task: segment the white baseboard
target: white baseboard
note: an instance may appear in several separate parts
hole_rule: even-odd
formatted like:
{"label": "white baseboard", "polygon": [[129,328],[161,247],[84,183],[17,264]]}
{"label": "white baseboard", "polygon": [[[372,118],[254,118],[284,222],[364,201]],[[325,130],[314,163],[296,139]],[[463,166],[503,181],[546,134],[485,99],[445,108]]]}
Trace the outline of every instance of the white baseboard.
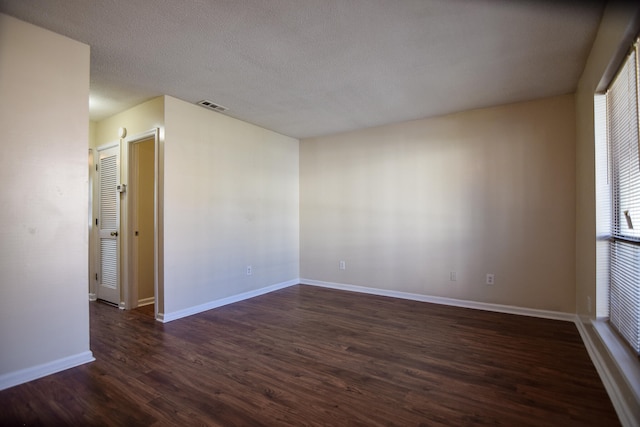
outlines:
{"label": "white baseboard", "polygon": [[155,297],[148,297],[150,298],[146,298],[138,300],[138,302],[137,306],[140,307],[153,304],[155,303]]}
{"label": "white baseboard", "polygon": [[21,384],[49,375],[93,361],[95,360],[91,351],[81,353],[36,366],[0,375],[0,390],[2,390]]}
{"label": "white baseboard", "polygon": [[97,299],[97,295],[94,293],[89,293],[89,301],[96,301]]}
{"label": "white baseboard", "polygon": [[276,284],[255,290],[212,301],[206,303],[169,313],[158,313],[157,320],[165,323],[216,308],[269,293],[275,291],[289,287],[300,283],[300,279],[294,279],[289,281]]}
{"label": "white baseboard", "polygon": [[[557,320],[574,322],[584,343],[588,353],[605,387],[623,426],[628,427],[640,427],[640,422],[625,400],[624,393],[616,382],[612,373],[602,354],[595,345],[585,327],[591,320],[572,313],[561,312],[527,308],[507,305],[487,303],[418,294],[346,284],[306,279],[296,279],[284,282],[181,310],[169,314],[158,313],[157,320],[165,323],[215,308],[261,295],[298,284],[303,284],[333,289],[377,295],[430,303],[504,313]],[[18,373],[8,374],[0,377],[0,390],[74,366],[94,360],[89,351],[89,359],[76,364],[39,375],[26,375]],[[30,372],[40,367],[36,367],[26,371]],[[12,378],[21,378],[16,381]],[[143,305],[141,300],[138,305]]]}
{"label": "white baseboard", "polygon": [[345,284],[306,279],[301,279],[301,284],[305,284],[328,288],[397,298],[423,302],[489,311],[511,314],[574,322],[575,314],[569,313],[528,308],[506,305],[479,302],[442,297],[396,291]]}
{"label": "white baseboard", "polygon": [[439,304],[497,312],[558,320],[574,322],[591,359],[605,387],[623,427],[640,427],[640,421],[625,399],[623,391],[617,382],[603,356],[593,342],[589,334],[586,330],[583,322],[587,323],[590,321],[575,314],[570,313],[533,309],[520,307],[463,300],[409,293],[352,285],[305,279],[300,279],[302,284],[349,291]]}

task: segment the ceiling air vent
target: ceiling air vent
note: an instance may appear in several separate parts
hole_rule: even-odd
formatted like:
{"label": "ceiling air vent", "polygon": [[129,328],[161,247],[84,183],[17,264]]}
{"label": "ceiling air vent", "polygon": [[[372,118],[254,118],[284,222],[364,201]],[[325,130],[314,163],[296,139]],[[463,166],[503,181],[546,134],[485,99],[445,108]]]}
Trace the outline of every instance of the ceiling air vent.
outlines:
{"label": "ceiling air vent", "polygon": [[214,103],[208,100],[202,100],[197,103],[197,104],[209,109],[219,112],[224,112],[228,110],[228,108]]}

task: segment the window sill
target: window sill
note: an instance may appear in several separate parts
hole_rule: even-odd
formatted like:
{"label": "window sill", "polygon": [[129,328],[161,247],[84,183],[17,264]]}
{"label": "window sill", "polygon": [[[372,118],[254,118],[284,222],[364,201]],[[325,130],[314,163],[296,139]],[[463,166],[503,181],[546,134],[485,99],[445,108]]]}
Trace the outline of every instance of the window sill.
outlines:
{"label": "window sill", "polygon": [[595,331],[607,350],[611,358],[616,364],[618,369],[622,375],[630,390],[634,393],[636,401],[640,403],[640,360],[611,327],[606,320],[596,320],[591,322]]}

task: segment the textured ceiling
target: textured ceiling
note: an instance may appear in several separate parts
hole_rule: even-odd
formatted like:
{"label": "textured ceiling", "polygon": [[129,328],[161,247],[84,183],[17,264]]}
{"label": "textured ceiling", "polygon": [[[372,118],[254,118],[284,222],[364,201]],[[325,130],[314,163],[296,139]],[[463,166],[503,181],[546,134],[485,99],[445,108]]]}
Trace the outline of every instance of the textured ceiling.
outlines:
{"label": "textured ceiling", "polygon": [[316,0],[312,1],[290,0],[0,0],[0,11],[91,45],[91,119],[98,120],[164,93],[193,103],[206,98],[229,108],[226,114],[296,138],[316,136],[448,113],[574,92],[596,32],[604,2],[586,0]]}

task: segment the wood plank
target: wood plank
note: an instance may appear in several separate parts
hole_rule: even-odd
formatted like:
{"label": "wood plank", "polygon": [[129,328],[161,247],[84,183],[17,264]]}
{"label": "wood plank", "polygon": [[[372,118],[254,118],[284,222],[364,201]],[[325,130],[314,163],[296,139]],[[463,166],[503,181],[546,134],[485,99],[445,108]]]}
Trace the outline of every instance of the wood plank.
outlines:
{"label": "wood plank", "polygon": [[214,426],[347,425],[361,426],[412,425],[453,426],[465,425],[572,426],[619,426],[615,412],[573,323],[438,305],[299,285],[165,324],[154,321],[149,306],[139,310],[123,311],[98,303],[90,303],[91,347],[97,361],[0,392],[0,425],[210,425]]}

